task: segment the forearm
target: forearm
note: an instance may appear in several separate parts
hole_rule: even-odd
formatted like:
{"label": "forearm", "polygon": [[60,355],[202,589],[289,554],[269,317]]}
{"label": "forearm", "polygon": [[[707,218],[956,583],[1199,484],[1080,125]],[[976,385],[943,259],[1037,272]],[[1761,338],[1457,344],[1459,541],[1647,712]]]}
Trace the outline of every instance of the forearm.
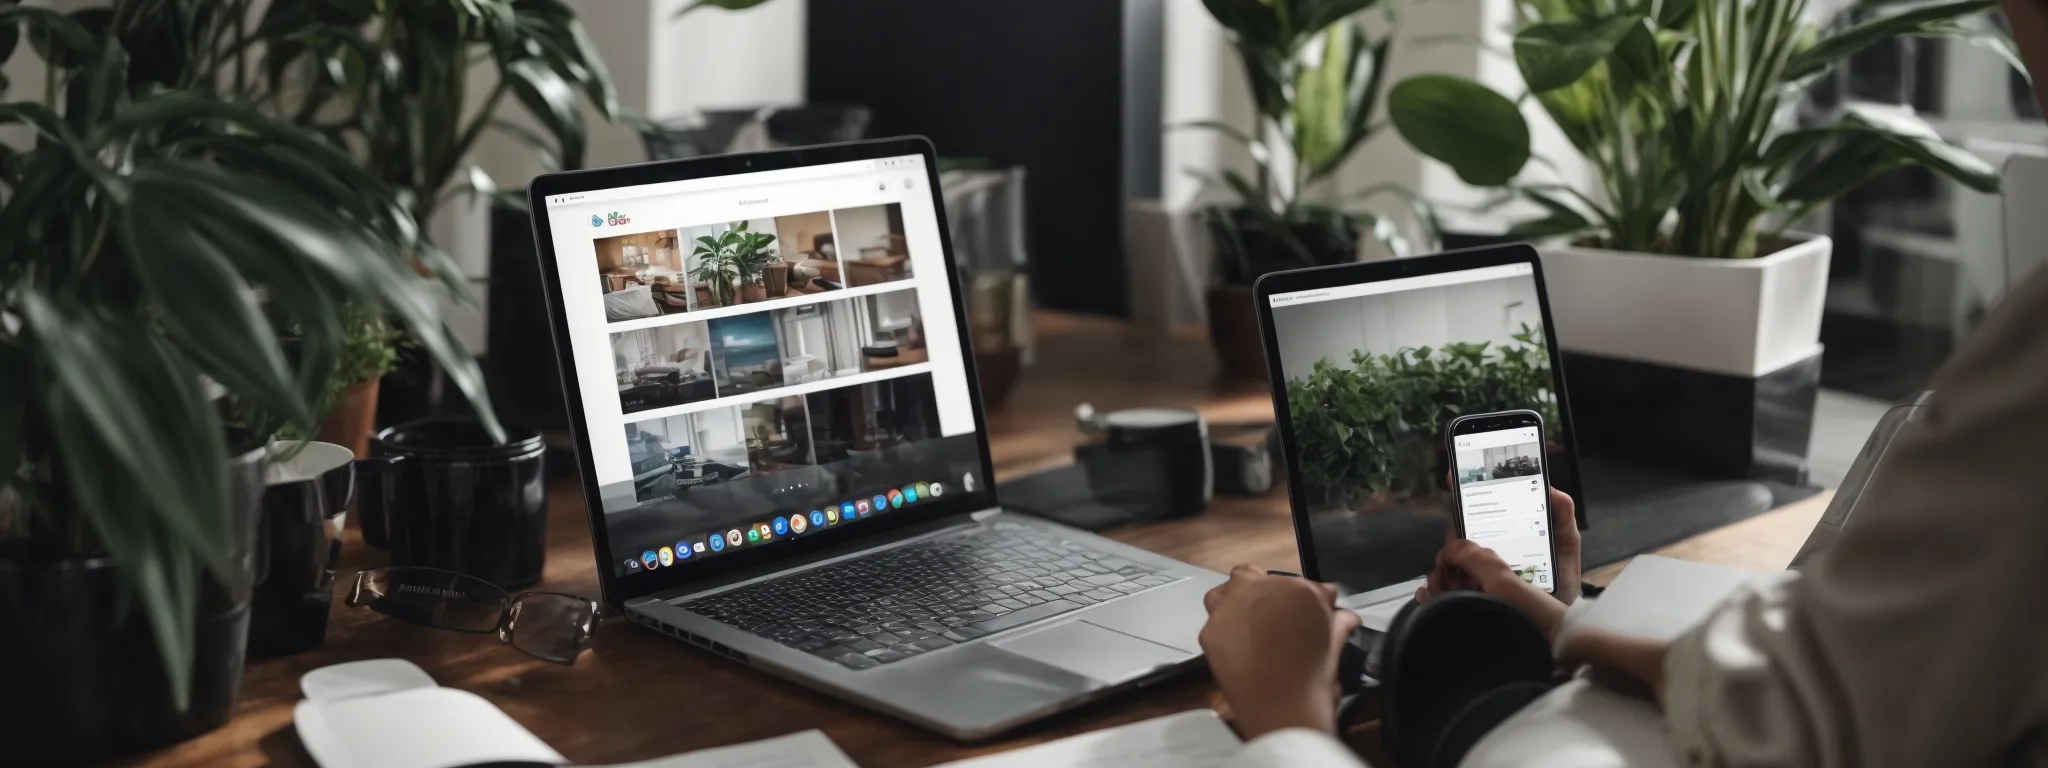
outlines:
{"label": "forearm", "polygon": [[1583,630],[1566,638],[1559,650],[1559,662],[1569,667],[1588,665],[1620,674],[1647,687],[1661,702],[1664,688],[1664,664],[1668,646],[1664,641],[1621,635],[1599,630]]}

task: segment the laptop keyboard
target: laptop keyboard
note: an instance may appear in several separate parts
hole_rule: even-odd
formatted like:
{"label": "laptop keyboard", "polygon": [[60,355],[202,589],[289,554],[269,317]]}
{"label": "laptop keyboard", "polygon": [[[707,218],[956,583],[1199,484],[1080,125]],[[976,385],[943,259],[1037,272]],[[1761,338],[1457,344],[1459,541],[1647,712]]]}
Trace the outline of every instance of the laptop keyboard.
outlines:
{"label": "laptop keyboard", "polygon": [[999,523],[969,535],[927,540],[761,582],[684,604],[691,612],[858,670],[872,668],[1174,582],[1153,568],[1072,542],[1048,532],[1016,523]]}

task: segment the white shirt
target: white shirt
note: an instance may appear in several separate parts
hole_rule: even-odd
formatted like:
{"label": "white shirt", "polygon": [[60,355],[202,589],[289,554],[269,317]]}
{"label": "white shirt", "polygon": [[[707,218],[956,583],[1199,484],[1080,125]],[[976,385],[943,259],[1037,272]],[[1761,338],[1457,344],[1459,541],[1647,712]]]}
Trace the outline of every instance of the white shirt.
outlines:
{"label": "white shirt", "polygon": [[1234,764],[1239,768],[1369,768],[1348,747],[1329,734],[1314,729],[1294,728],[1271,732],[1249,742]]}

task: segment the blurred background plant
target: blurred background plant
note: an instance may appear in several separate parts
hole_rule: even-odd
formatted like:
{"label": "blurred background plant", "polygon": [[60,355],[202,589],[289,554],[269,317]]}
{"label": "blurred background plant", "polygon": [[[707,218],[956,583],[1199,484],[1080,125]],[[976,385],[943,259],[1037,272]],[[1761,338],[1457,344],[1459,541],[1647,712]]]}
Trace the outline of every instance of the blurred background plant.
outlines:
{"label": "blurred background plant", "polygon": [[1527,408],[1538,411],[1548,423],[1557,423],[1555,395],[1542,332],[1523,324],[1513,344],[1453,343],[1438,347],[1403,348],[1385,355],[1354,351],[1348,364],[1320,360],[1308,375],[1286,382],[1290,421],[1300,452],[1305,489],[1311,504],[1351,506],[1368,499],[1391,499],[1430,496],[1444,491],[1447,465],[1443,457],[1442,427],[1458,416]]}
{"label": "blurred background plant", "polygon": [[[1362,237],[1370,236],[1397,257],[1434,250],[1439,232],[1432,209],[1403,187],[1391,184],[1376,185],[1331,202],[1316,199],[1310,188],[1330,178],[1354,152],[1385,127],[1374,119],[1392,45],[1391,36],[1373,36],[1353,16],[1386,5],[1380,0],[1203,0],[1211,15],[1226,29],[1243,65],[1258,115],[1258,127],[1249,133],[1219,121],[1199,121],[1178,126],[1214,131],[1245,147],[1257,167],[1252,180],[1233,170],[1191,172],[1234,195],[1232,203],[1210,206],[1200,212],[1215,241],[1218,277],[1225,285],[1247,285],[1268,271],[1356,261]],[[1406,206],[1400,214],[1415,223],[1406,234],[1396,219],[1357,207],[1358,202],[1387,195]]]}

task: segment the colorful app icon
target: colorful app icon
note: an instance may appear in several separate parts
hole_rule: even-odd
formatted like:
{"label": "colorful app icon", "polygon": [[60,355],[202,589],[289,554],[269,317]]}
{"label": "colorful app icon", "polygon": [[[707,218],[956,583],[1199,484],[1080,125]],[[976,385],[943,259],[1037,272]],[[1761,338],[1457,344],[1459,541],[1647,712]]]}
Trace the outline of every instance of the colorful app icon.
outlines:
{"label": "colorful app icon", "polygon": [[690,542],[686,541],[679,541],[675,549],[675,555],[676,559],[681,560],[687,559],[692,555],[691,551]]}
{"label": "colorful app icon", "polygon": [[804,532],[809,525],[806,517],[802,515],[793,515],[788,520],[788,525],[791,532],[799,534]]}
{"label": "colorful app icon", "polygon": [[840,515],[839,508],[835,506],[825,510],[826,519],[829,524],[835,524],[840,521]]}
{"label": "colorful app icon", "polygon": [[942,483],[935,482],[930,484],[930,496],[934,498],[941,497],[944,492],[944,487]]}
{"label": "colorful app icon", "polygon": [[856,502],[855,504],[857,512],[861,514],[868,514],[872,512],[872,508],[868,500],[863,499]]}
{"label": "colorful app icon", "polygon": [[912,486],[906,486],[903,490],[906,504],[917,502],[919,496],[918,492],[914,485]]}
{"label": "colorful app icon", "polygon": [[[703,542],[697,542],[692,547],[695,552],[700,554],[706,552],[706,544]],[[712,537],[714,542],[722,541],[722,539],[718,537]]]}
{"label": "colorful app icon", "polygon": [[674,561],[674,555],[673,551],[670,547],[664,546],[658,550],[658,558],[661,565],[666,566],[672,565]]}
{"label": "colorful app icon", "polygon": [[840,513],[842,520],[851,520],[856,519],[861,515],[854,504],[850,502],[843,502],[840,507]]}
{"label": "colorful app icon", "polygon": [[644,551],[641,557],[641,561],[644,567],[649,570],[653,570],[659,566],[659,555],[653,550]]}
{"label": "colorful app icon", "polygon": [[758,533],[761,540],[771,540],[774,534],[774,530],[770,523],[765,522],[756,524],[755,529]]}
{"label": "colorful app icon", "polygon": [[636,558],[628,558],[625,562],[627,571],[639,571],[642,567],[641,562]]}
{"label": "colorful app icon", "polygon": [[738,533],[736,530],[723,535],[715,535],[710,538],[709,543],[712,552],[721,552],[727,545],[728,541],[738,537]]}
{"label": "colorful app icon", "polygon": [[787,535],[790,531],[790,520],[785,517],[779,517],[774,519],[773,524],[773,532],[777,535]]}
{"label": "colorful app icon", "polygon": [[824,527],[827,523],[827,517],[825,513],[819,510],[815,510],[809,514],[812,527]]}
{"label": "colorful app icon", "polygon": [[891,489],[887,495],[889,503],[892,508],[900,508],[904,502],[904,496],[901,491]]}
{"label": "colorful app icon", "polygon": [[746,536],[748,543],[754,543],[759,541],[761,537],[761,529],[757,527],[750,527],[747,532]]}
{"label": "colorful app icon", "polygon": [[920,482],[915,485],[916,496],[922,498],[930,498],[933,494],[930,493],[930,484],[926,482]]}
{"label": "colorful app icon", "polygon": [[878,495],[872,499],[873,509],[877,511],[885,510],[889,508],[889,500],[886,496]]}

